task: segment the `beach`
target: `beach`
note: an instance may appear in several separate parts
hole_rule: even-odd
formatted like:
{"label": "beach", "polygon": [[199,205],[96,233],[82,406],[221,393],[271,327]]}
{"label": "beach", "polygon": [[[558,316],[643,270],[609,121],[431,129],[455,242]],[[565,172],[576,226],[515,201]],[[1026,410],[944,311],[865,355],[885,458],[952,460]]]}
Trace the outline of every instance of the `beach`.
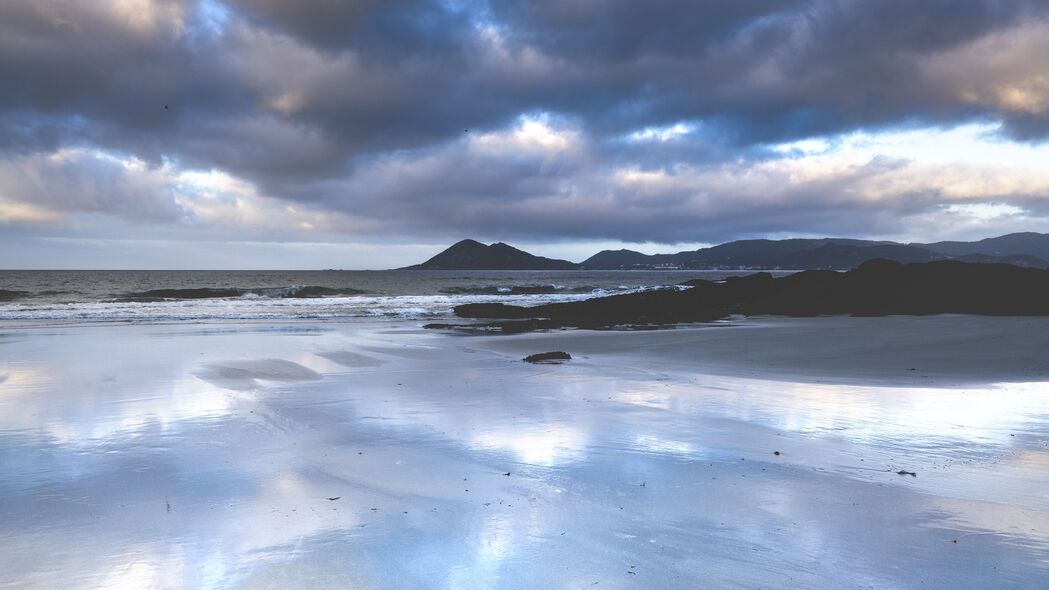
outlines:
{"label": "beach", "polygon": [[[872,318],[736,318],[707,325],[652,331],[565,331],[481,336],[423,329],[417,320],[126,322],[23,322],[0,330],[0,586],[14,588],[332,588],[1033,588],[1049,577],[1049,318],[935,316]],[[563,364],[534,365],[520,361],[528,353],[565,350],[574,357]]]}

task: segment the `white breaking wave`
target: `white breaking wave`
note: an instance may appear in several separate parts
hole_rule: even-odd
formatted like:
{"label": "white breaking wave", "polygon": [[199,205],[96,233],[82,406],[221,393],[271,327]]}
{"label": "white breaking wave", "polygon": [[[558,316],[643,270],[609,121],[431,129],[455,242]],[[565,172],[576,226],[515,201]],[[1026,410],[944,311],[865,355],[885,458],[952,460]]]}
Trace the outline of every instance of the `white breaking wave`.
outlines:
{"label": "white breaking wave", "polygon": [[[558,302],[576,301],[611,294],[599,288],[590,293],[563,293],[516,295],[493,295],[351,296],[296,299],[253,294],[232,298],[169,300],[140,302],[116,301],[41,304],[21,303],[0,303],[0,320],[101,321],[244,320],[371,318],[424,319],[450,317],[455,306],[470,303],[501,303],[527,306]],[[643,287],[613,293],[636,292],[667,287]]]}

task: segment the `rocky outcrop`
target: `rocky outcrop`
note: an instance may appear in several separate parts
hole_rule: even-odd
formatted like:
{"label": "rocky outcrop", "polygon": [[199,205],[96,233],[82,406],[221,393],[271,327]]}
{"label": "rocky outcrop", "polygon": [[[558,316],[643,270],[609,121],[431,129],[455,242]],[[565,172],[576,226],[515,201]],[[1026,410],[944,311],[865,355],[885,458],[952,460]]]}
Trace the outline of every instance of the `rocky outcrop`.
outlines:
{"label": "rocky outcrop", "polygon": [[1049,315],[1049,271],[1002,264],[977,264],[952,261],[906,264],[876,258],[846,273],[814,269],[779,278],[764,272],[717,282],[696,279],[686,283],[689,289],[648,291],[572,302],[526,307],[498,304],[472,304],[455,307],[458,317],[485,320],[483,326],[509,332],[567,327],[604,328],[619,326],[651,326],[710,321],[737,314],[796,316],[838,315],[878,316],[883,315],[924,315],[950,313],[986,315]]}

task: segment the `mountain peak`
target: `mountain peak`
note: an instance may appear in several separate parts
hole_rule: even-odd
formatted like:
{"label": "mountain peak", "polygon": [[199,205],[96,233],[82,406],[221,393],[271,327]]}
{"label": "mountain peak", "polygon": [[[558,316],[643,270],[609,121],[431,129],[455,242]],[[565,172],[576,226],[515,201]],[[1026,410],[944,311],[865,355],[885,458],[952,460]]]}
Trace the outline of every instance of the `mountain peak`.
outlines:
{"label": "mountain peak", "polygon": [[405,268],[411,270],[570,270],[578,268],[577,264],[567,261],[536,256],[501,242],[486,245],[473,239],[463,239],[421,264]]}
{"label": "mountain peak", "polygon": [[488,247],[484,244],[472,239],[463,239],[453,244],[446,249],[446,251],[459,250],[478,250]]}

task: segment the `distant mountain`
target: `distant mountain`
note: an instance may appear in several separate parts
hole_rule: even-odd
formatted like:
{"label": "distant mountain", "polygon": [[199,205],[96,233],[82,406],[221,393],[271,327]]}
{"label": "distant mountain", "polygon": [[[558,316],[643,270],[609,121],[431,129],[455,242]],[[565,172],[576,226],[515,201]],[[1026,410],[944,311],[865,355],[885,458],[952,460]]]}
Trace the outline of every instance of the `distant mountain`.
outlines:
{"label": "distant mountain", "polygon": [[652,265],[655,257],[631,250],[625,249],[618,250],[604,250],[592,256],[581,263],[584,268],[604,269],[627,269],[635,266]]}
{"label": "distant mountain", "polygon": [[[857,240],[824,238],[820,239],[755,240],[736,241],[688,253],[681,253],[683,266],[692,268],[715,267],[782,268],[799,269],[816,268],[840,268],[837,264],[849,264],[858,256],[854,253],[857,248],[883,246],[887,243]],[[878,255],[872,251],[869,257],[860,256],[861,262]]]}
{"label": "distant mountain", "polygon": [[601,251],[579,264],[535,256],[502,243],[486,245],[473,240],[463,240],[422,264],[407,269],[462,270],[553,270],[694,269],[774,269],[793,270],[822,269],[845,270],[854,268],[868,260],[878,258],[904,263],[921,263],[942,260],[957,260],[965,262],[1002,263],[1031,268],[1049,268],[1049,234],[1018,233],[972,242],[903,243],[835,238],[770,240],[764,239],[734,241],[707,248],[670,254],[648,254],[626,249]]}
{"label": "distant mountain", "polygon": [[629,250],[603,251],[582,262],[581,267],[589,269],[665,268],[702,269],[712,268],[809,269],[826,269],[851,268],[867,260],[880,257],[905,262],[926,262],[945,258],[945,256],[921,248],[892,243],[845,239],[790,239],[786,240],[741,240],[703,249],[672,254],[647,255]]}
{"label": "distant mountain", "polygon": [[474,240],[466,239],[455,244],[421,264],[408,267],[404,270],[568,270],[577,269],[578,265],[569,261],[552,259],[533,255],[500,242],[489,245],[483,244]]}
{"label": "distant mountain", "polygon": [[1049,234],[1042,234],[1030,232],[1016,233],[970,242],[947,241],[928,244],[913,244],[950,256],[962,256],[972,254],[979,254],[1000,257],[1019,255],[1033,256],[1045,260],[1049,260]]}
{"label": "distant mountain", "polygon": [[1049,234],[1026,233],[1010,235],[973,242],[952,242],[899,244],[894,242],[830,238],[814,239],[760,240],[740,240],[708,248],[671,254],[648,255],[630,250],[603,251],[580,263],[583,269],[640,269],[663,268],[696,269],[851,269],[870,259],[881,258],[904,263],[914,263],[953,259],[970,262],[996,262],[1035,268],[1049,268]]}
{"label": "distant mountain", "polygon": [[811,269],[849,269],[857,267],[864,262],[877,258],[885,259],[903,263],[917,263],[930,262],[944,259],[943,255],[918,247],[896,244],[861,245],[829,243],[815,248],[791,254],[779,260],[777,266],[784,268]]}
{"label": "distant mountain", "polygon": [[1021,254],[1000,256],[994,256],[983,254],[967,254],[953,257],[952,259],[964,262],[981,263],[1003,263],[1023,267],[1044,269],[1049,267],[1049,261],[1035,256]]}

